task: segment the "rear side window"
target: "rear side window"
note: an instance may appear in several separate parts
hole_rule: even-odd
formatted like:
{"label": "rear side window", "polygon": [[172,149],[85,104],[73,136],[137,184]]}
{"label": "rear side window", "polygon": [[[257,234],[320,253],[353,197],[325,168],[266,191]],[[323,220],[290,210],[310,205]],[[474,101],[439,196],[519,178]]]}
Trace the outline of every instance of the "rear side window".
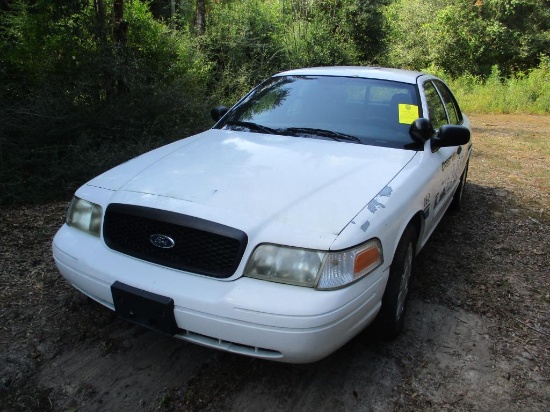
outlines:
{"label": "rear side window", "polygon": [[434,80],[434,84],[439,91],[442,98],[447,111],[448,116],[451,124],[458,124],[462,121],[460,109],[459,109],[455,99],[445,84],[440,81]]}
{"label": "rear side window", "polygon": [[449,123],[445,107],[442,101],[438,92],[434,86],[431,81],[426,81],[423,86],[427,101],[429,115],[429,119],[432,123],[434,129],[439,129],[441,126]]}

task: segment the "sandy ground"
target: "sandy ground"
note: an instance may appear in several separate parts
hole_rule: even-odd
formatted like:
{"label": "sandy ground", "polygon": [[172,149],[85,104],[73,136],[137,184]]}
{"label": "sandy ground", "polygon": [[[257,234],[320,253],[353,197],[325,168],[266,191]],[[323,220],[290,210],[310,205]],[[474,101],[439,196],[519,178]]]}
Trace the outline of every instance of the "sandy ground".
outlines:
{"label": "sandy ground", "polygon": [[281,364],[220,352],[173,339],[118,320],[112,313],[68,286],[56,271],[51,258],[50,241],[63,219],[66,203],[0,209],[0,409],[8,411],[85,411],[244,410],[389,411],[394,410],[535,411],[550,410],[550,225],[549,212],[550,116],[484,116],[472,116],[475,144],[463,211],[446,216],[417,260],[404,333],[392,342],[374,340],[366,331],[325,360],[309,365]]}

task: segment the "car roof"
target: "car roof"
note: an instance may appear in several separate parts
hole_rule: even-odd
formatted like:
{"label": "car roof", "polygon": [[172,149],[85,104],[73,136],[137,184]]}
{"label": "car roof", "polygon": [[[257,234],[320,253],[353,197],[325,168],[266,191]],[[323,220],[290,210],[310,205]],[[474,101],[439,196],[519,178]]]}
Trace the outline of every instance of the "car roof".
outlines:
{"label": "car roof", "polygon": [[405,83],[416,84],[418,77],[426,74],[416,71],[412,71],[400,69],[379,67],[357,66],[333,66],[331,67],[317,67],[297,69],[287,71],[279,73],[275,76],[303,76],[307,75],[328,76],[358,77],[394,81]]}

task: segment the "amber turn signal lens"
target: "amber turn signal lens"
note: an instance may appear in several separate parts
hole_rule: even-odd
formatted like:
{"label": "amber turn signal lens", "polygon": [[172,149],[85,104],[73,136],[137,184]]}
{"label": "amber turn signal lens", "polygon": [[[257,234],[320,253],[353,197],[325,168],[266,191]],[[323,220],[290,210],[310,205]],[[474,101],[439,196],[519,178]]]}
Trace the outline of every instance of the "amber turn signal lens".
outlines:
{"label": "amber turn signal lens", "polygon": [[369,248],[360,252],[355,256],[354,265],[354,273],[359,273],[363,271],[367,270],[372,266],[378,265],[381,260],[380,251],[377,246],[374,245]]}

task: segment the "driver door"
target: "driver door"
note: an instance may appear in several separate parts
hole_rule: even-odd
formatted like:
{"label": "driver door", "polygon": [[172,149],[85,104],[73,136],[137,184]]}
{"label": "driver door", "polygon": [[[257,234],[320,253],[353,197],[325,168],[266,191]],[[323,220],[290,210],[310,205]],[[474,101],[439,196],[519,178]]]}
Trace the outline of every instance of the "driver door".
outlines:
{"label": "driver door", "polygon": [[[429,213],[425,213],[426,218],[425,222],[427,231],[431,232],[435,227],[442,217],[452,199],[453,189],[458,181],[458,155],[462,150],[462,146],[456,147],[442,147],[433,152],[428,154],[430,158],[429,165],[432,176],[432,180],[429,185]],[[433,80],[427,80],[422,85],[426,98],[428,109],[428,117],[436,131],[443,125],[451,123],[456,123],[454,118],[450,120],[445,104],[439,91],[434,84]]]}

